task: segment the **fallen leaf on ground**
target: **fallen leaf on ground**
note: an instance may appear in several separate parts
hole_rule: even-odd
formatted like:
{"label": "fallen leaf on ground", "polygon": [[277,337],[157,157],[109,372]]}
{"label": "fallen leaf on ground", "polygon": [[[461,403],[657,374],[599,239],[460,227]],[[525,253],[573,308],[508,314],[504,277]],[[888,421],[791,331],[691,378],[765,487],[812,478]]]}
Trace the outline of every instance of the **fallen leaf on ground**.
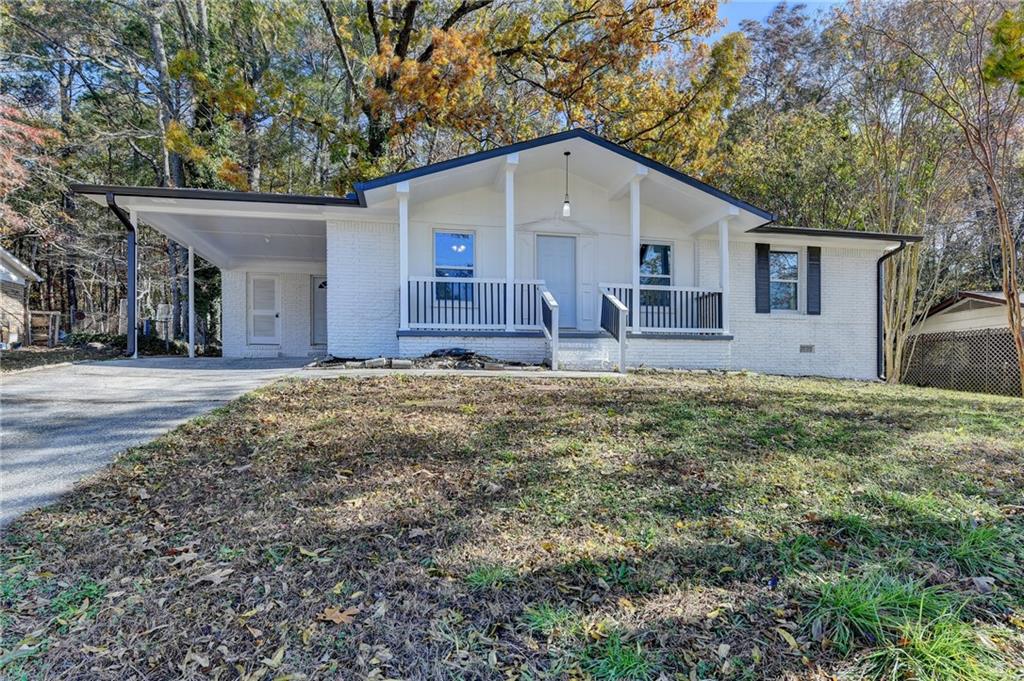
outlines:
{"label": "fallen leaf on ground", "polygon": [[335,624],[349,624],[353,622],[355,617],[361,610],[357,607],[353,606],[344,610],[334,607],[328,607],[321,613],[317,616],[318,620],[331,622]]}
{"label": "fallen leaf on ground", "polygon": [[781,627],[777,627],[776,630],[780,637],[784,639],[789,646],[794,650],[799,650],[799,645],[795,638],[787,631]]}
{"label": "fallen leaf on ground", "polygon": [[234,572],[234,570],[230,568],[224,568],[203,576],[196,580],[196,583],[207,582],[216,585],[220,584],[226,581],[228,576]]}

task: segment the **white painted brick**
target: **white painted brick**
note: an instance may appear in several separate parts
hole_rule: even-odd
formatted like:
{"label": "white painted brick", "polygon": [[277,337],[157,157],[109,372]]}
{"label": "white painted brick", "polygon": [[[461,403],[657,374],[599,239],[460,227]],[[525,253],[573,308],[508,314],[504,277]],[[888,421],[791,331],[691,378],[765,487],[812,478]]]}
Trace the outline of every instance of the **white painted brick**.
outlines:
{"label": "white painted brick", "polygon": [[222,348],[225,357],[303,357],[325,353],[325,347],[311,344],[311,274],[260,272],[258,274],[274,274],[278,279],[280,302],[280,344],[249,344],[247,336],[247,283],[250,272],[239,270],[221,270],[222,282]]}
{"label": "white painted brick", "polygon": [[399,338],[399,356],[410,358],[421,357],[439,349],[452,348],[462,348],[506,362],[521,362],[531,364],[539,364],[549,357],[548,341],[542,337],[491,337],[457,336],[403,336]]}
{"label": "white painted brick", "polygon": [[[731,244],[730,282],[732,294],[730,329],[736,340],[732,341],[731,368],[790,375],[814,375],[843,378],[876,379],[876,287],[875,272],[880,250],[822,247],[821,315],[789,314],[755,314],[754,268],[755,246],[752,242]],[[815,345],[815,353],[799,353],[800,345]]]}
{"label": "white painted brick", "polygon": [[731,341],[723,340],[694,340],[678,338],[657,338],[652,333],[639,336],[633,336],[627,339],[627,365],[632,368],[701,369],[718,369],[725,370],[731,368]]}
{"label": "white painted brick", "polygon": [[333,220],[327,222],[328,332],[328,352],[335,357],[358,357],[395,356],[398,351],[399,295],[398,229],[396,224]]}

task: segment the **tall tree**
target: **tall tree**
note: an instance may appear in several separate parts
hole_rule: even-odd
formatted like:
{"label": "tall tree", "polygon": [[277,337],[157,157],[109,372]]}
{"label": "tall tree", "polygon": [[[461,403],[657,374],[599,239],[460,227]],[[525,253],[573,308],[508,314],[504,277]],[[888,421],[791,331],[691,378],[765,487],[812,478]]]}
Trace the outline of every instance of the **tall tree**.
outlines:
{"label": "tall tree", "polygon": [[984,178],[1000,246],[1002,290],[1005,296],[1009,329],[1014,341],[1020,373],[1021,389],[1024,394],[1024,338],[1020,300],[1019,249],[1009,210],[1006,190],[1019,158],[1024,94],[1018,84],[1006,76],[1019,72],[1021,31],[1017,5],[995,0],[948,4],[914,0],[907,5],[915,18],[914,24],[897,30],[890,26],[876,25],[873,29],[926,69],[931,78],[925,87],[908,86],[908,91],[922,98],[956,126],[961,134],[967,158]]}
{"label": "tall tree", "polygon": [[[914,20],[903,6],[897,5],[856,5],[836,18],[833,40],[842,47],[839,60],[850,79],[843,88],[860,157],[857,163],[867,223],[876,230],[897,235],[924,233],[931,240],[931,226],[942,220],[957,197],[964,178],[950,149],[956,148],[955,129],[939,112],[908,90],[921,87],[930,77],[920,64],[901,58],[898,49],[866,27],[876,23],[900,27]],[[922,250],[935,247],[932,242],[907,245],[900,253],[887,261],[884,273],[884,358],[887,381],[900,382],[911,352],[912,331],[921,310],[930,307],[936,294],[936,280],[921,281]]]}

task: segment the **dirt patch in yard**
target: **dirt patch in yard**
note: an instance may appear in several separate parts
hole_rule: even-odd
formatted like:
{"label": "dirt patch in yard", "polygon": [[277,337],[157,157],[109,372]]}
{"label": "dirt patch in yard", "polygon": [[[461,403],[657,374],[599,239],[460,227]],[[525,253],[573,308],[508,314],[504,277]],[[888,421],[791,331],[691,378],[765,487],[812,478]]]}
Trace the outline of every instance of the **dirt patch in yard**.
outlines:
{"label": "dirt patch in yard", "polygon": [[1024,411],[1019,400],[843,382],[714,375],[644,375],[618,381],[399,376],[288,381],[260,390],[121,457],[115,466],[53,507],[28,515],[10,527],[0,548],[3,675],[28,678],[681,679],[826,678],[845,673],[881,674],[907,661],[930,664],[939,640],[954,642],[937,654],[971,661],[977,679],[1006,677],[1024,662],[1024,520],[1021,516],[1024,458]]}
{"label": "dirt patch in yard", "polygon": [[120,355],[120,351],[116,347],[100,344],[93,345],[84,344],[70,347],[62,346],[52,348],[28,346],[11,350],[0,351],[0,372],[13,372],[43,366],[71,362],[110,359]]}

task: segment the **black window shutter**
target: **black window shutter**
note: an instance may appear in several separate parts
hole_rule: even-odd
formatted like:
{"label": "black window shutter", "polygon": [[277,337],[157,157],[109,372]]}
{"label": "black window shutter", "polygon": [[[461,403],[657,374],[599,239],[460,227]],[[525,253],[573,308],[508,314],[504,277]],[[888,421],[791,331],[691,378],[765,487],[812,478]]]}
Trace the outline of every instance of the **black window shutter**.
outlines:
{"label": "black window shutter", "polygon": [[808,271],[807,278],[807,314],[812,315],[821,315],[821,247],[809,246],[807,250]]}
{"label": "black window shutter", "polygon": [[770,313],[771,309],[770,298],[770,268],[769,264],[770,244],[756,243],[755,284],[755,309],[756,313]]}

